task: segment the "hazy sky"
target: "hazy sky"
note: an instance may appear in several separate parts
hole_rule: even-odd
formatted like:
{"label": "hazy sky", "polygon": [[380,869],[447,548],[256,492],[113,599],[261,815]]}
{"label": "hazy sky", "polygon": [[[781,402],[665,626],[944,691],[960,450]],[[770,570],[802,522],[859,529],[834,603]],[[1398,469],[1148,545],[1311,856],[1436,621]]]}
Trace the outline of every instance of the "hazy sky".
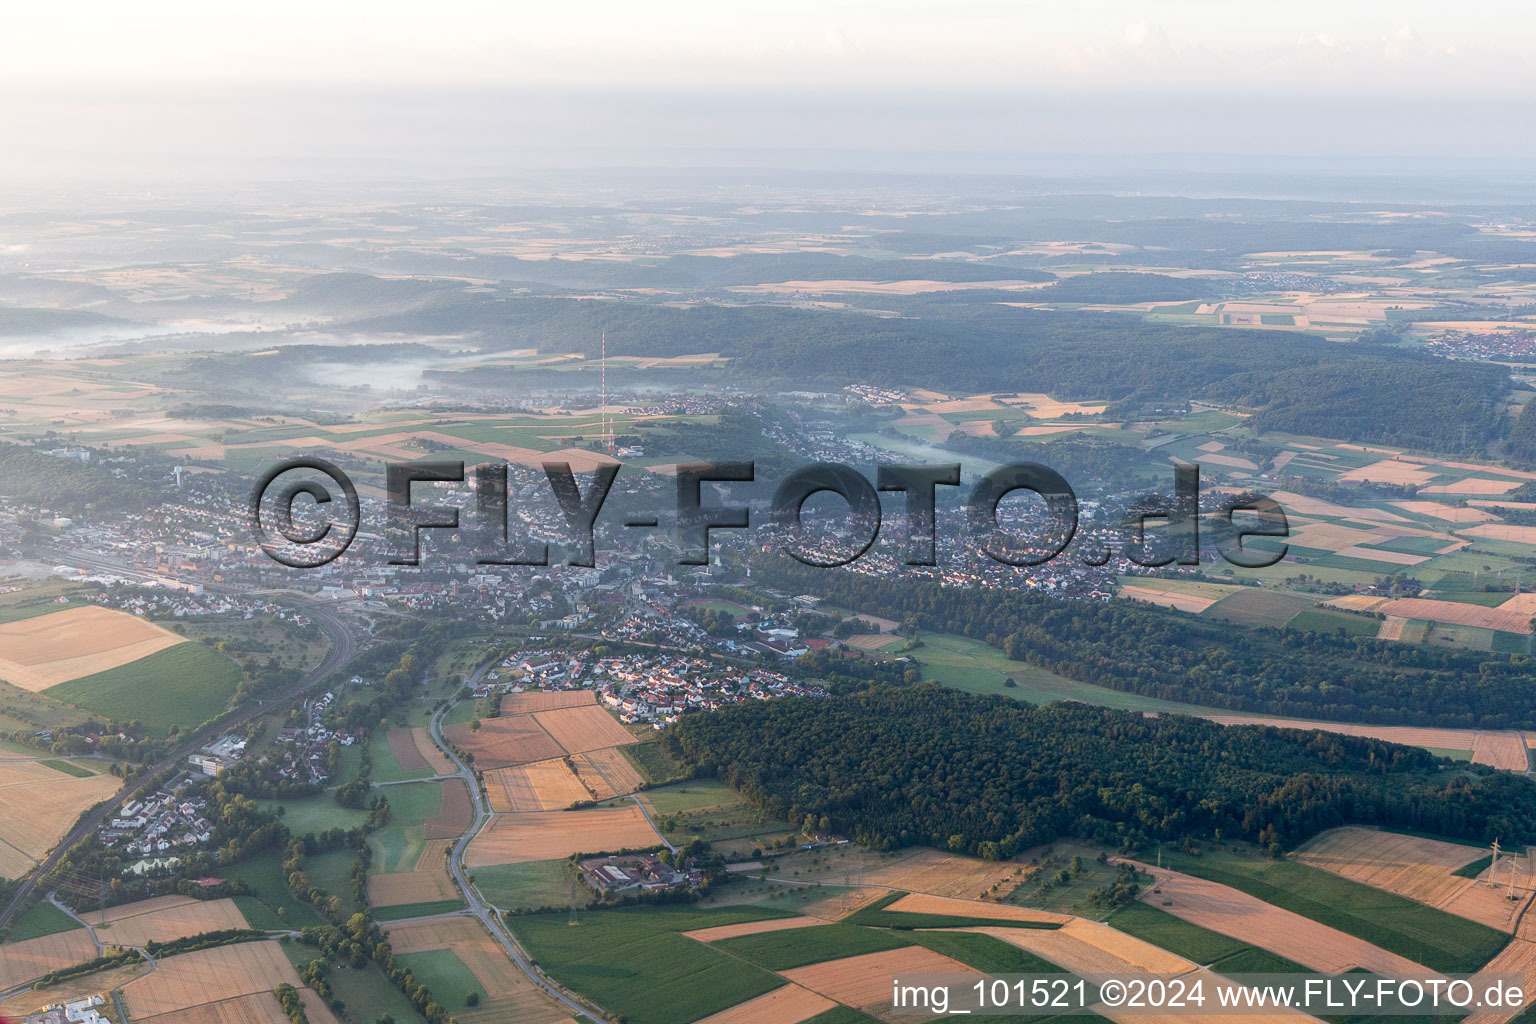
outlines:
{"label": "hazy sky", "polygon": [[943,153],[1136,153],[1528,155],[1536,82],[1536,7],[1527,2],[1446,3],[1423,0],[1114,0],[723,2],[395,2],[217,4],[145,1],[11,5],[0,32],[0,130],[8,140],[5,176],[50,175],[87,161],[276,164],[400,159],[486,170],[508,163],[608,162],[665,152],[879,150]]}

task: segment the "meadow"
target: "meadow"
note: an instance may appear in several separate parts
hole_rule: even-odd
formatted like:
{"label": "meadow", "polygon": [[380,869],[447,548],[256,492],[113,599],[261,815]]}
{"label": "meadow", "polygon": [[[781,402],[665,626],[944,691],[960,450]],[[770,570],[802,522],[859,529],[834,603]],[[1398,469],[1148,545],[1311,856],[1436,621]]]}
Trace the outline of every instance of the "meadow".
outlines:
{"label": "meadow", "polygon": [[778,916],[774,912],[753,908],[693,909],[666,906],[592,911],[581,914],[578,926],[570,927],[567,914],[531,915],[517,919],[515,932],[541,967],[559,981],[633,1024],[686,1024],[781,986],[783,979],[680,935],[683,931]]}
{"label": "meadow", "polygon": [[123,721],[138,720],[156,735],[166,736],[173,725],[186,732],[222,714],[241,679],[241,671],[233,661],[201,643],[185,642],[165,649],[131,663],[49,687],[45,695],[109,720]]}

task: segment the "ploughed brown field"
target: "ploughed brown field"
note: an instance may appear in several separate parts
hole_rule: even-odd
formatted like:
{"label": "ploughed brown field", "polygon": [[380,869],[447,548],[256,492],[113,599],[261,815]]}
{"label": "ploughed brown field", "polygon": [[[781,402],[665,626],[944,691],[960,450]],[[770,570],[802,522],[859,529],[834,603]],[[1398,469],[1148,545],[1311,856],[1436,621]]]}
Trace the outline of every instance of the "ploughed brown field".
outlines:
{"label": "ploughed brown field", "polygon": [[459,748],[473,754],[475,768],[486,770],[563,757],[566,752],[556,740],[537,723],[532,715],[520,715],[512,717],[483,720],[477,731],[468,724],[449,725],[443,730],[446,738]]}
{"label": "ploughed brown field", "polygon": [[440,782],[441,800],[438,814],[424,823],[424,838],[428,840],[456,838],[464,833],[473,824],[474,814],[467,786],[462,779],[452,778]]}

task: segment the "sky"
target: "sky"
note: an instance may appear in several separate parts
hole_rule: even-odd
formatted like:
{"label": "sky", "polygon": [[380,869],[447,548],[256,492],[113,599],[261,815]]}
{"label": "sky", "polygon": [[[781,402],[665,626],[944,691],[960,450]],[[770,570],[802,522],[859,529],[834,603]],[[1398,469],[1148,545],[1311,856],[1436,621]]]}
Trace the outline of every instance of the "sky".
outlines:
{"label": "sky", "polygon": [[697,2],[371,2],[226,4],[156,0],[86,3],[12,5],[0,32],[0,130],[8,144],[0,172],[6,179],[149,169],[335,170],[383,164],[418,173],[483,173],[520,166],[743,162],[767,165],[846,161],[853,152],[958,168],[1051,154],[1300,156],[1511,160],[1536,155],[1536,138],[1521,126],[1536,120],[1536,6],[1519,2],[1462,3],[1360,0],[1032,0]]}

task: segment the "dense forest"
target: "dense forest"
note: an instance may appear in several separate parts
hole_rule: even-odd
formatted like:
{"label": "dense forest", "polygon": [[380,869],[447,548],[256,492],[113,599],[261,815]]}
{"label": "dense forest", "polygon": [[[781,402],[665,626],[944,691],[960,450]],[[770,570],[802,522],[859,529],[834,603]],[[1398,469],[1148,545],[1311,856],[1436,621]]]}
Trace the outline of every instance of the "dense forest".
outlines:
{"label": "dense forest", "polygon": [[1516,418],[1506,443],[1506,453],[1511,459],[1527,464],[1536,463],[1536,400],[1525,404]]}
{"label": "dense forest", "polygon": [[[1497,367],[1375,346],[1340,346],[1297,331],[1250,332],[1149,323],[1136,316],[1101,313],[1055,313],[990,303],[956,304],[928,298],[908,305],[902,318],[768,305],[700,305],[684,308],[637,301],[602,301],[537,296],[452,293],[438,296],[409,311],[351,323],[349,330],[476,335],[483,350],[525,347],[593,355],[605,332],[610,354],[668,356],[716,351],[731,358],[727,373],[743,383],[788,382],[835,387],[852,382],[901,387],[920,380],[925,386],[966,393],[1012,390],[1046,392],[1063,399],[1106,399],[1111,419],[1132,417],[1147,407],[1202,398],[1254,409],[1256,427],[1455,452],[1480,452],[1499,430],[1496,403],[1508,389],[1507,376]],[[509,367],[500,372],[508,385],[524,371]]]}
{"label": "dense forest", "polygon": [[788,593],[813,593],[843,607],[900,620],[910,617],[923,629],[958,634],[985,641],[1016,659],[1097,686],[1214,708],[1328,720],[1427,726],[1486,728],[1536,728],[1536,672],[1527,658],[1456,649],[1436,649],[1359,637],[1244,626],[1120,602],[1065,601],[1024,590],[953,588],[914,578],[882,579],[851,571],[809,569],[778,555],[754,560],[755,578]]}
{"label": "dense forest", "polygon": [[800,823],[807,815],[878,849],[920,844],[997,859],[1066,836],[1134,849],[1154,841],[1220,835],[1286,849],[1325,829],[1352,822],[1423,831],[1482,842],[1498,835],[1516,843],[1536,840],[1536,784],[1510,773],[1447,771],[1426,751],[1363,738],[1256,727],[1229,727],[1182,716],[1158,717],[1073,704],[1034,707],[999,697],[980,697],[925,684],[822,699],[784,699],[731,705],[709,714],[686,714],[663,738],[675,755],[728,783],[773,816]]}
{"label": "dense forest", "polygon": [[115,475],[107,468],[49,455],[30,447],[0,442],[0,494],[16,502],[43,507],[58,514],[77,516],[94,511],[149,508],[164,498],[164,490]]}
{"label": "dense forest", "polygon": [[1220,297],[1223,290],[1221,283],[1207,278],[1183,278],[1162,274],[1118,272],[1096,272],[1069,277],[1029,295],[1032,300],[1051,302],[1124,304],[1147,302],[1202,299]]}

